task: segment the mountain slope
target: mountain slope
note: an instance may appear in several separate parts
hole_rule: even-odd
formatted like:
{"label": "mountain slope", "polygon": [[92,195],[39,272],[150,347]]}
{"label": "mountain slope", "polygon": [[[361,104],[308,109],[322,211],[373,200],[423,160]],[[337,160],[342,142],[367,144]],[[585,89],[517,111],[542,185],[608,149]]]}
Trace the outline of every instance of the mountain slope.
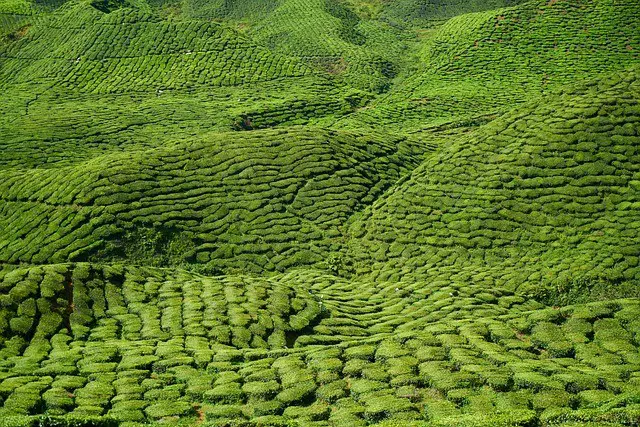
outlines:
{"label": "mountain slope", "polygon": [[419,163],[423,148],[391,136],[292,128],[288,130],[216,134],[203,139],[151,149],[101,156],[77,165],[44,170],[10,171],[1,172],[2,226],[5,230],[0,247],[2,261],[43,263],[53,259],[57,262],[95,257],[100,260],[122,258],[143,264],[166,265],[195,262],[213,272],[235,267],[241,271],[259,273],[322,261],[339,244],[340,228],[352,214],[371,202],[402,175]]}
{"label": "mountain slope", "polygon": [[451,143],[426,161],[404,182],[375,203],[351,229],[354,255],[365,269],[384,279],[403,277],[418,280],[422,277],[438,277],[440,268],[451,271],[464,268],[489,274],[512,287],[575,279],[586,276],[614,281],[637,280],[639,247],[636,240],[639,215],[638,158],[640,80],[636,68],[528,104],[480,129],[473,135]]}
{"label": "mountain slope", "polygon": [[620,70],[638,61],[640,41],[637,29],[637,17],[640,13],[640,5],[634,1],[590,0],[583,3],[572,0],[549,1],[535,0],[509,8],[456,16],[432,32],[423,44],[417,71],[351,119],[344,121],[343,126],[384,125],[389,128],[405,131],[417,131],[430,125],[454,122],[473,122],[484,116],[506,112],[517,104],[583,79],[595,78],[597,74]]}

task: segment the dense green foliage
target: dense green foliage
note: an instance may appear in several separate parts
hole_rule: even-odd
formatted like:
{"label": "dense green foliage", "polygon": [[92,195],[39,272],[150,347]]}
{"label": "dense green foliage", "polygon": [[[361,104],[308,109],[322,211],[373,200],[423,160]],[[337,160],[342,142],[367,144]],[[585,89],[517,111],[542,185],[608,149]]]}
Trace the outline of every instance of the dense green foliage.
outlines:
{"label": "dense green foliage", "polygon": [[0,0],[0,427],[231,426],[610,427],[640,425],[640,3],[633,0]]}
{"label": "dense green foliage", "polygon": [[[418,163],[421,147],[402,138],[344,132],[292,128],[287,130],[244,133],[217,134],[205,139],[150,149],[95,157],[77,165],[58,168],[0,172],[3,207],[0,222],[7,231],[2,237],[1,259],[9,263],[124,258],[134,262],[157,265],[196,264],[210,272],[226,271],[230,268],[247,272],[279,271],[320,262],[324,254],[335,250],[339,229],[351,215],[363,205],[370,203],[412,166]],[[53,223],[57,220],[55,234],[49,234]],[[43,216],[49,218],[48,223],[40,223]]]}
{"label": "dense green foliage", "polygon": [[397,288],[395,283],[349,281],[317,272],[303,271],[262,279],[245,276],[209,277],[152,268],[84,264],[60,265],[14,269],[3,275],[2,288],[11,290],[2,301],[2,317],[13,321],[2,325],[0,396],[3,400],[2,417],[24,417],[24,425],[61,425],[28,418],[31,413],[109,416],[95,425],[108,425],[109,419],[124,422],[152,421],[177,416],[190,423],[203,416],[209,426],[249,420],[270,425],[315,421],[336,424],[394,421],[399,423],[423,421],[438,425],[511,425],[541,421],[553,426],[558,420],[621,421],[635,419],[640,391],[638,336],[640,332],[640,301],[631,299],[549,308],[502,288],[465,284],[444,286],[437,284]]}
{"label": "dense green foliage", "polygon": [[362,267],[385,279],[442,277],[442,269],[448,269],[448,259],[455,259],[454,268],[447,274],[457,274],[465,268],[514,288],[564,283],[585,278],[615,283],[640,280],[638,235],[639,229],[638,179],[640,108],[640,79],[637,71],[630,71],[566,90],[562,94],[532,102],[483,127],[472,135],[448,144],[427,160],[403,183],[375,203],[351,228],[353,257],[375,260],[381,264],[362,263]]}
{"label": "dense green foliage", "polygon": [[418,131],[433,125],[458,121],[476,121],[484,116],[506,112],[515,105],[574,83],[638,63],[640,48],[640,35],[637,18],[640,14],[640,3],[634,0],[591,0],[583,2],[571,0],[534,0],[515,7],[461,15],[450,20],[425,35],[416,59],[415,71],[372,104],[371,108],[362,111],[354,117],[343,118],[344,126],[354,126],[355,122]]}

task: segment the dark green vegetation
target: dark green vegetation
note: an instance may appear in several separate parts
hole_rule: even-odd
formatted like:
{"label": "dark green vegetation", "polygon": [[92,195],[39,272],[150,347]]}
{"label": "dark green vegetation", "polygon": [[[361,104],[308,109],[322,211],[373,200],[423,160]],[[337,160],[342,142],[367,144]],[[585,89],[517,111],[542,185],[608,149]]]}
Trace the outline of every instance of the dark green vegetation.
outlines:
{"label": "dark green vegetation", "polygon": [[274,0],[0,0],[0,426],[368,426],[640,426],[640,3],[634,0]]}

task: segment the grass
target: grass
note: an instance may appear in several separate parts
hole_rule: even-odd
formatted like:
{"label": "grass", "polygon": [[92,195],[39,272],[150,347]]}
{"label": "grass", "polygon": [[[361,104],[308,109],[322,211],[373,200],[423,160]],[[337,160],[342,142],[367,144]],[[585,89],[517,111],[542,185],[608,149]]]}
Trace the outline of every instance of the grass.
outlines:
{"label": "grass", "polygon": [[639,132],[638,5],[634,1],[382,0],[40,1],[0,0],[0,426],[147,426],[620,426],[637,424],[640,389],[640,305],[638,290]]}

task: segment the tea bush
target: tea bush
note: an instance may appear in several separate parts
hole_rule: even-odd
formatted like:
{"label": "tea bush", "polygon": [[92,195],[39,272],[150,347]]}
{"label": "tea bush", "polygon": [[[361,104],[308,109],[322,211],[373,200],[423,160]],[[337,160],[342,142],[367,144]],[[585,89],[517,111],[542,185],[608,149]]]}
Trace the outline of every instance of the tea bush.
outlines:
{"label": "tea bush", "polygon": [[367,0],[108,1],[6,0],[0,3],[0,416],[0,426],[368,426],[612,426],[637,424],[640,383],[640,304],[638,300],[638,123],[638,3],[630,0],[551,1]]}

